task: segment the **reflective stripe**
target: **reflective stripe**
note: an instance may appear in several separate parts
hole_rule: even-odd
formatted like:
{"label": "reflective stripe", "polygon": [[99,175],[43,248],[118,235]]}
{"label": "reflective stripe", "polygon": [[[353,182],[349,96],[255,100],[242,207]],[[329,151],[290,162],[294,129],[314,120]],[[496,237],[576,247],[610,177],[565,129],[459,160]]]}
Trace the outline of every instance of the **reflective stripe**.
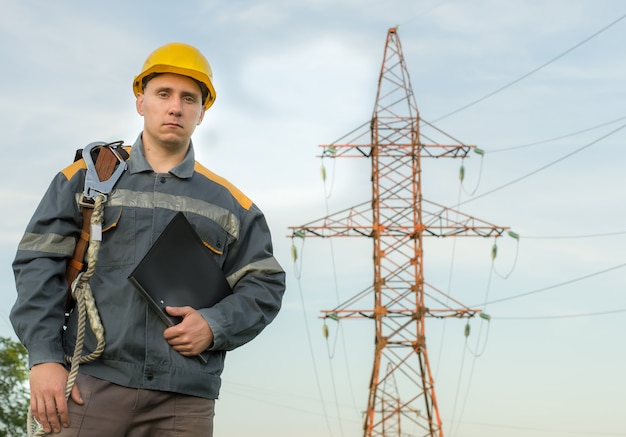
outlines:
{"label": "reflective stripe", "polygon": [[237,188],[226,179],[212,172],[205,167],[201,164],[196,161],[195,163],[194,170],[207,178],[212,181],[217,183],[227,189],[230,193],[238,202],[244,209],[249,210],[253,203],[250,199]]}
{"label": "reflective stripe", "polygon": [[251,263],[227,277],[227,280],[232,287],[244,276],[248,274],[259,274],[263,273],[265,274],[280,273],[284,272],[280,265],[274,257],[270,257],[262,260]]}
{"label": "reflective stripe", "polygon": [[45,252],[67,256],[71,256],[75,247],[76,241],[73,237],[65,237],[61,235],[52,233],[46,234],[25,233],[18,246],[18,250]]}
{"label": "reflective stripe", "polygon": [[108,202],[106,206],[130,207],[151,209],[160,208],[191,213],[205,217],[216,223],[221,227],[230,235],[237,239],[239,238],[239,222],[236,216],[229,211],[214,204],[190,197],[173,195],[156,192],[145,192],[120,189],[116,189],[111,192]]}

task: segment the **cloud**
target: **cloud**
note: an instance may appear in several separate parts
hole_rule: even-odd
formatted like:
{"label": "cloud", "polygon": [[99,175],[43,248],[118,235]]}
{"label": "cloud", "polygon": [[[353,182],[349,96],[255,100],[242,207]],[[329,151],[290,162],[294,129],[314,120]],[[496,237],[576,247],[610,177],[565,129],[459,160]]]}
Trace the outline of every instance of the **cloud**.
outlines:
{"label": "cloud", "polygon": [[[205,51],[214,69],[218,98],[193,138],[199,160],[240,187],[265,210],[276,242],[277,255],[288,271],[287,313],[265,338],[232,356],[230,363],[240,367],[258,357],[258,349],[273,351],[261,378],[272,379],[290,402],[295,381],[316,398],[315,377],[319,375],[325,394],[331,386],[330,375],[300,368],[297,376],[289,367],[294,358],[286,344],[313,345],[317,360],[326,359],[324,339],[316,334],[311,339],[293,315],[300,304],[298,286],[302,285],[311,331],[320,328],[319,311],[335,304],[334,268],[342,299],[358,292],[372,278],[370,240],[357,247],[335,239],[335,259],[328,240],[307,240],[301,285],[290,264],[289,226],[298,226],[371,198],[370,161],[345,159],[324,162],[333,192],[327,205],[321,180],[318,144],[329,144],[371,118],[387,29],[396,25],[421,114],[429,121],[477,99],[541,65],[623,14],[623,4],[614,0],[592,5],[583,1],[520,2],[432,0],[250,1],[129,2],[121,0],[96,3],[67,0],[40,3],[6,0],[0,17],[3,151],[0,198],[8,209],[0,242],[4,265],[0,279],[6,303],[15,298],[9,266],[21,233],[53,175],[72,160],[74,149],[94,140],[134,140],[143,122],[134,111],[131,83],[149,52],[165,42],[179,40],[198,45]],[[500,297],[535,289],[621,262],[624,237],[548,240],[526,238],[622,230],[624,212],[623,131],[572,157],[494,193],[463,205],[459,210],[495,224],[511,226],[522,234],[515,270],[508,280],[489,276],[492,239],[426,239],[425,248],[426,281],[444,290],[450,284],[456,298],[467,304],[481,301],[490,285],[492,296]],[[487,192],[563,156],[602,135],[599,130],[526,149],[502,151],[509,147],[556,137],[623,116],[625,58],[623,21],[553,64],[488,99],[435,124],[464,143],[475,144],[487,151],[483,162],[474,154],[464,161],[468,186],[480,182],[477,194]],[[580,339],[594,346],[593,360],[623,362],[605,334],[623,329],[621,319],[593,318],[593,328],[563,321],[521,322],[496,321],[495,314],[486,355],[477,364],[469,400],[460,428],[472,423],[493,423],[494,413],[507,425],[524,424],[523,408],[539,396],[555,405],[581,396],[580,387],[566,384],[566,376],[547,393],[539,360],[566,370],[568,359],[577,362],[581,371],[593,374],[594,362],[580,361]],[[624,307],[621,275],[617,273],[492,308],[508,315],[560,314],[566,306],[570,312]],[[463,388],[461,357],[465,347],[460,320],[439,341],[440,323],[429,320],[429,347],[445,349],[437,382],[444,420],[450,417],[458,387]],[[422,160],[423,197],[448,206],[469,198],[458,184],[459,160]],[[618,432],[621,425],[603,418],[608,404],[599,402],[580,416],[605,427],[596,431]],[[367,322],[341,321],[343,327],[356,326],[347,341],[372,344],[373,326]],[[514,262],[515,241],[500,238],[496,267],[505,272]],[[294,413],[293,420],[304,437],[324,419]],[[340,405],[343,425],[361,428],[361,415]],[[231,377],[258,383],[259,374],[247,365]],[[511,375],[522,372],[537,384],[532,394]],[[237,396],[219,406],[221,411],[241,412]],[[268,425],[264,435],[283,437],[293,430]],[[369,368],[369,349],[347,359]],[[501,429],[473,425],[481,436],[501,435]],[[268,418],[285,408],[254,403]],[[485,409],[487,394],[511,408]],[[353,381],[362,392],[367,388],[368,369],[363,380]],[[237,422],[228,423],[229,434],[237,436]],[[605,378],[619,378],[618,369],[609,369]],[[339,364],[328,360],[317,363],[324,368]],[[536,426],[557,429],[547,419]],[[558,344],[558,353],[540,344]],[[8,321],[0,329],[11,335]],[[333,416],[333,432],[341,425]],[[365,398],[356,399],[362,409]]]}

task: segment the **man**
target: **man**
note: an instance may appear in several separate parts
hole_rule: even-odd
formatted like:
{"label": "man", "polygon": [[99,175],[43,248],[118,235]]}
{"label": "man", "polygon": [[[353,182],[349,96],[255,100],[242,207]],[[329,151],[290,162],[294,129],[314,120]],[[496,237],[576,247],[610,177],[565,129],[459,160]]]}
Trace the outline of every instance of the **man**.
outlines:
{"label": "man", "polygon": [[[76,310],[71,314],[67,329],[63,331],[67,284],[64,271],[83,224],[79,200],[84,189],[86,167],[82,159],[58,173],[28,225],[13,264],[18,296],[10,317],[16,333],[29,351],[31,412],[46,432],[68,437],[199,436],[212,436],[214,403],[218,395],[226,350],[233,350],[254,338],[277,315],[285,287],[285,274],[273,255],[270,234],[263,214],[252,201],[232,185],[195,161],[191,136],[216,98],[209,63],[195,47],[173,42],[152,52],[133,84],[137,111],[144,119],[144,128],[130,151],[127,170],[123,172],[105,203],[102,239],[96,269],[89,283],[104,327],[105,349],[95,361],[82,364],[68,401],[64,394],[68,373],[65,355],[72,355],[76,337]],[[224,271],[233,293],[211,308],[167,307],[169,315],[183,318],[181,323],[167,328],[126,279],[175,214],[182,211]],[[85,348],[92,351],[95,343],[93,335],[86,335]],[[208,362],[203,364],[196,356],[207,350]]]}

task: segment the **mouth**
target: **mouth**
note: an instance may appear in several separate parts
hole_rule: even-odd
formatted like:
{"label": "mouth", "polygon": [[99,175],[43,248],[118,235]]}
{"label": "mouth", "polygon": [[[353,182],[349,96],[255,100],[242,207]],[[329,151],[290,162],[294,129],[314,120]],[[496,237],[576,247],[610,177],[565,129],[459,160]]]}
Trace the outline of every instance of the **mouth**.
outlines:
{"label": "mouth", "polygon": [[179,124],[174,122],[169,122],[171,123],[164,123],[164,127],[173,128],[182,128],[182,125]]}

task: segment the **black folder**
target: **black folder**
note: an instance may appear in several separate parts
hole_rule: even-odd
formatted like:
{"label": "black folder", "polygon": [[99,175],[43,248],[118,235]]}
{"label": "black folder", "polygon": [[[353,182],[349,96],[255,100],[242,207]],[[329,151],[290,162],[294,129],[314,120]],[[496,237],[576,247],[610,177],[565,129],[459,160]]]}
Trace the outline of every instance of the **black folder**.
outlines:
{"label": "black folder", "polygon": [[173,326],[181,321],[181,318],[169,316],[165,311],[165,306],[190,306],[195,309],[211,307],[233,292],[232,291],[220,267],[182,212],[178,212],[174,217],[131,273],[128,278],[148,304],[167,326]]}

